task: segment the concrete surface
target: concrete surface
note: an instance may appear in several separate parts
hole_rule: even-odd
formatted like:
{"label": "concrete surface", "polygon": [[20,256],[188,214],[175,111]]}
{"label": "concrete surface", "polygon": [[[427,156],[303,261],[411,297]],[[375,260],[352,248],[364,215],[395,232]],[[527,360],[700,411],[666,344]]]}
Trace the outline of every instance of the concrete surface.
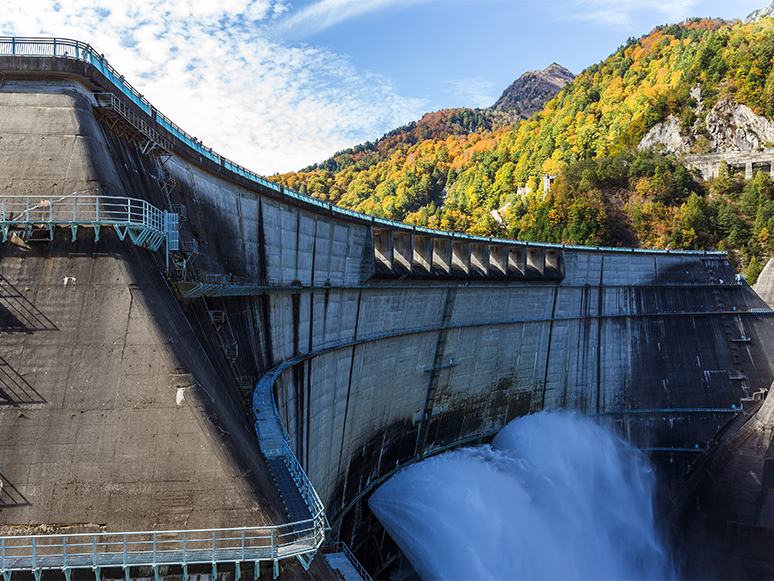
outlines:
{"label": "concrete surface", "polygon": [[752,288],[770,308],[774,303],[774,261],[770,258],[759,275],[758,279]]}
{"label": "concrete surface", "polygon": [[740,417],[696,463],[676,501],[674,520],[684,533],[682,552],[684,558],[682,574],[687,578],[718,579],[757,579],[770,578],[774,562],[774,555],[771,550],[771,540],[774,533],[774,463],[774,398],[768,397],[761,406]]}
{"label": "concrete surface", "polygon": [[[92,229],[80,228],[77,242],[70,242],[70,231],[58,231],[54,243],[25,242],[16,236],[0,247],[0,448],[1,467],[0,534],[44,533],[58,528],[73,532],[156,530],[260,526],[286,522],[287,514],[257,447],[256,438],[233,375],[219,351],[213,360],[187,320],[162,275],[163,257],[119,240],[115,233],[106,229],[97,243]],[[94,119],[84,88],[70,84],[41,82],[20,87],[8,82],[0,92],[0,195],[62,195],[85,190],[123,196],[146,184],[130,181],[116,169],[110,145]]]}
{"label": "concrete surface", "polygon": [[[169,201],[188,208],[180,236],[199,242],[197,268],[285,285],[277,294],[222,298],[176,299],[161,276],[161,259],[107,234],[97,245],[86,229],[72,245],[63,234],[46,246],[3,245],[0,269],[10,297],[0,312],[8,340],[0,344],[8,392],[15,394],[0,415],[0,433],[5,434],[3,474],[15,496],[0,513],[7,527],[29,523],[147,528],[272,521],[284,515],[260,457],[235,379],[259,376],[290,357],[307,355],[277,379],[275,394],[297,456],[326,505],[334,534],[379,564],[387,558],[378,527],[363,502],[374,483],[415,458],[465,440],[485,440],[514,417],[543,409],[574,408],[617,426],[634,444],[654,451],[669,489],[697,455],[685,449],[703,448],[748,397],[772,384],[774,316],[748,311],[768,306],[745,284],[735,285],[732,265],[717,255],[619,252],[562,248],[563,279],[501,282],[390,280],[376,278],[373,231],[367,220],[346,218],[247,184],[209,166],[178,145],[165,166],[176,182]],[[155,180],[159,166],[96,122],[90,109],[88,87],[69,80],[7,75],[0,94],[0,186],[2,195],[66,194],[84,188],[166,204]],[[224,312],[224,324],[213,328],[208,312]],[[238,356],[228,362],[223,345],[238,345]],[[186,387],[183,406],[176,405],[177,387]]]}

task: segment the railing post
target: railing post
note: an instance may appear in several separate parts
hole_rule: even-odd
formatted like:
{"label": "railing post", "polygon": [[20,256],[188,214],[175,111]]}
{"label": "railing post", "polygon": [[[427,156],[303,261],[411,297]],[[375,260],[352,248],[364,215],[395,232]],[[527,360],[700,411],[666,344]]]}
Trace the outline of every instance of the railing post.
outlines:
{"label": "railing post", "polygon": [[244,561],[245,559],[245,529],[243,528],[241,532],[242,534],[242,549],[241,560]]}
{"label": "railing post", "polygon": [[16,54],[15,45],[15,37],[13,37],[12,40],[12,55],[14,55]]}
{"label": "railing post", "polygon": [[66,535],[62,535],[62,545],[63,567],[67,568],[66,553]]}
{"label": "railing post", "polygon": [[33,535],[32,540],[32,561],[33,569],[36,568],[36,559],[35,542],[35,538]]}
{"label": "railing post", "polygon": [[94,534],[92,538],[93,540],[93,561],[92,566],[96,568],[97,565],[96,560],[96,534]]}
{"label": "railing post", "polygon": [[152,535],[153,551],[153,565],[155,565],[157,561],[156,560],[156,535],[155,531]]}
{"label": "railing post", "polygon": [[56,56],[56,38],[54,38],[53,41],[53,56]]}
{"label": "railing post", "polygon": [[215,563],[215,531],[213,528],[212,533],[212,562]]}
{"label": "railing post", "polygon": [[126,546],[126,535],[124,532],[123,537],[123,563],[124,569],[126,566],[127,549]]}

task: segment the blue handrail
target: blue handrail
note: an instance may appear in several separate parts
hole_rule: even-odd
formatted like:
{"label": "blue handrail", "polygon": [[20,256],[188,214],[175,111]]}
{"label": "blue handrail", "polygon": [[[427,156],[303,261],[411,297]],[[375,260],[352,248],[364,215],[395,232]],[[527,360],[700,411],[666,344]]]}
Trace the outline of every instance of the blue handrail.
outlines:
{"label": "blue handrail", "polygon": [[666,253],[680,255],[727,256],[726,252],[715,251],[661,250],[600,247],[531,242],[478,236],[413,226],[364,214],[321,201],[275,183],[215,152],[187,133],[151,105],[149,101],[109,64],[105,57],[88,44],[81,41],[63,38],[45,38],[0,36],[0,55],[30,56],[34,57],[43,56],[72,58],[89,63],[102,73],[112,84],[134,103],[180,141],[203,157],[242,177],[282,194],[345,216],[352,217],[390,228],[425,233],[439,237],[453,237],[462,240],[477,240],[487,243],[591,251],[654,253]]}
{"label": "blue handrail", "polygon": [[187,565],[200,563],[278,560],[306,555],[317,550],[323,539],[325,520],[323,510],[317,510],[308,520],[274,526],[184,530],[48,534],[6,536],[0,537],[0,573],[27,570],[115,567],[174,565]]}

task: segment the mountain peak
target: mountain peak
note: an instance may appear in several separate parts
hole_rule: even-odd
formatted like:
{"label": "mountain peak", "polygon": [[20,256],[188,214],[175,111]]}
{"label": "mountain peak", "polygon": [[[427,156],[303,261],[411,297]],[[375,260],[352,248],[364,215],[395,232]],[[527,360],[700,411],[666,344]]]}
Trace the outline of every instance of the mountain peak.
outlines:
{"label": "mountain peak", "polygon": [[519,117],[526,119],[536,112],[542,109],[546,102],[552,98],[563,89],[566,84],[570,83],[575,79],[575,75],[557,63],[552,63],[546,69],[526,72],[509,86],[491,108],[495,111],[516,113]]}
{"label": "mountain peak", "polygon": [[743,20],[744,24],[748,24],[752,22],[756,22],[762,19],[774,14],[774,1],[769,6],[756,10],[752,12]]}

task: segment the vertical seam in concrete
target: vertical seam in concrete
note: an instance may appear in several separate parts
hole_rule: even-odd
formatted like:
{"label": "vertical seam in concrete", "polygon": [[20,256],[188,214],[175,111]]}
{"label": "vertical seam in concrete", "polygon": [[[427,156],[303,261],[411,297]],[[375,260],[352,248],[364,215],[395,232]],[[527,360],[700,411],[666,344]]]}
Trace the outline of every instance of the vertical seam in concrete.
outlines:
{"label": "vertical seam in concrete", "polygon": [[429,421],[433,406],[442,363],[446,340],[448,334],[449,324],[456,296],[457,287],[451,285],[447,290],[443,308],[441,324],[437,341],[431,373],[421,420],[420,428],[415,449],[415,457],[422,458],[427,438]]}
{"label": "vertical seam in concrete", "polygon": [[[267,294],[259,298],[262,308],[263,333],[265,337],[265,357],[264,364],[265,368],[261,370],[264,373],[274,365],[270,319],[271,296]],[[265,239],[265,233],[263,207],[263,200],[259,196],[258,201],[258,216],[259,258],[260,262],[259,267],[259,277],[264,280],[268,279],[268,270]]]}
{"label": "vertical seam in concrete", "polygon": [[[314,288],[315,278],[316,256],[316,240],[317,236],[318,220],[315,216],[314,224],[313,243],[311,268],[310,285]],[[311,348],[311,337],[310,339],[310,350]]]}
{"label": "vertical seam in concrete", "polygon": [[[294,415],[295,420],[296,448],[295,452],[297,458],[303,458],[305,440],[304,435],[305,421],[305,390],[306,376],[302,365],[293,365],[292,370],[295,410]],[[291,300],[293,341],[293,357],[300,355],[300,315],[302,295],[298,293],[294,293],[290,295]]]}
{"label": "vertical seam in concrete", "polygon": [[596,350],[596,413],[600,414],[601,386],[601,352],[602,348],[601,339],[601,332],[604,289],[603,285],[604,271],[604,255],[602,255],[600,265],[600,279],[599,286],[597,290],[598,296],[597,333]]}
{"label": "vertical seam in concrete", "polygon": [[[121,355],[119,361],[120,369],[123,371],[124,358],[126,351],[128,336],[132,318],[132,313],[134,306],[134,297],[131,286],[129,288],[129,306],[127,316],[127,324],[124,332],[124,336],[121,351]],[[118,386],[116,386],[114,405],[118,409],[116,405],[118,400],[121,387],[119,382]],[[69,382],[69,370],[67,380]],[[121,373],[122,379],[124,374]]]}
{"label": "vertical seam in concrete", "polygon": [[540,410],[545,409],[545,405],[548,371],[550,359],[550,353],[553,331],[553,327],[559,287],[555,285],[551,318],[549,325],[549,332],[547,349],[546,354],[546,361],[544,375],[544,379],[542,397]]}
{"label": "vertical seam in concrete", "polygon": [[[241,195],[235,195],[236,201],[237,215],[238,227],[242,241],[246,239],[244,228],[244,222],[242,213],[241,202]],[[246,252],[246,245],[242,244],[242,259],[245,267],[248,263]]]}
{"label": "vertical seam in concrete", "polygon": [[305,423],[305,457],[304,466],[308,471],[309,463],[310,428],[311,424],[310,416],[311,400],[311,386],[312,362],[313,358],[310,358],[307,362],[306,396],[306,403],[305,408],[306,412]]}
{"label": "vertical seam in concrete", "polygon": [[358,293],[358,298],[356,312],[356,317],[353,336],[354,343],[352,349],[348,382],[347,394],[344,417],[342,425],[342,433],[338,466],[338,474],[342,474],[341,467],[346,430],[347,426],[348,412],[349,407],[352,383],[353,371],[357,346],[357,335],[361,305],[362,293],[362,289]]}
{"label": "vertical seam in concrete", "polygon": [[[309,455],[311,415],[311,389],[312,357],[307,361],[306,402],[306,416],[305,420],[306,426],[306,435],[305,460],[304,465],[308,470],[309,462]],[[314,325],[314,310],[315,294],[313,289],[309,296],[309,327],[308,350],[312,351],[313,347]],[[310,283],[312,288],[314,288],[315,274],[316,241],[318,220],[315,218],[314,223],[314,227]]]}
{"label": "vertical seam in concrete", "polygon": [[126,328],[124,333],[123,344],[121,350],[121,356],[120,361],[121,365],[123,365],[125,350],[127,346],[127,343],[133,308],[134,298],[131,285],[129,288],[129,297],[130,301],[129,306],[127,317],[127,323]]}
{"label": "vertical seam in concrete", "polygon": [[301,280],[299,274],[299,258],[300,236],[300,207],[297,211],[296,233],[295,256],[295,276],[294,280]]}

